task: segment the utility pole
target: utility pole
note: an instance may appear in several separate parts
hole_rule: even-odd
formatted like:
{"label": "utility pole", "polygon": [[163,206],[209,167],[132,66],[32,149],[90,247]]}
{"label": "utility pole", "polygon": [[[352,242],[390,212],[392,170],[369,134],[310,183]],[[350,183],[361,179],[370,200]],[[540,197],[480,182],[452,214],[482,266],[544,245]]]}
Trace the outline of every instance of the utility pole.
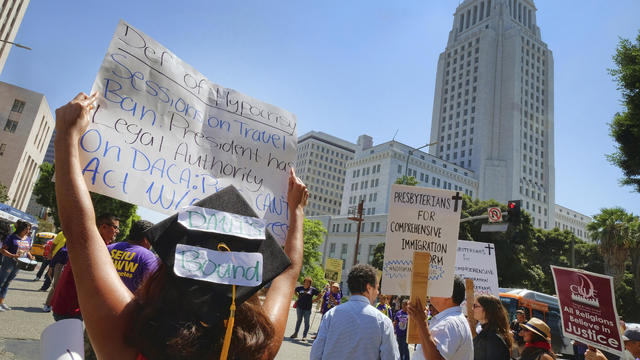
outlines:
{"label": "utility pole", "polygon": [[363,209],[364,199],[359,202],[359,203],[357,207],[357,211],[356,216],[354,216],[348,217],[349,220],[356,221],[358,224],[357,231],[357,235],[354,253],[354,258],[353,265],[355,266],[357,263],[358,249],[359,245],[361,228],[361,224],[364,220],[363,215]]}

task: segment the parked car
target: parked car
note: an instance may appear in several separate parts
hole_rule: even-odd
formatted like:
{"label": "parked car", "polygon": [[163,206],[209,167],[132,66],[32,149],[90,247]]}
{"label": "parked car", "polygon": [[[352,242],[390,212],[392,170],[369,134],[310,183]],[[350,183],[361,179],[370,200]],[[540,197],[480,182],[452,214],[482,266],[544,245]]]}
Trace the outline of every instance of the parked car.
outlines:
{"label": "parked car", "polygon": [[55,233],[45,232],[40,232],[35,235],[32,246],[31,250],[31,254],[35,257],[37,261],[44,261],[44,248],[47,242],[50,241],[52,242],[56,235]]}

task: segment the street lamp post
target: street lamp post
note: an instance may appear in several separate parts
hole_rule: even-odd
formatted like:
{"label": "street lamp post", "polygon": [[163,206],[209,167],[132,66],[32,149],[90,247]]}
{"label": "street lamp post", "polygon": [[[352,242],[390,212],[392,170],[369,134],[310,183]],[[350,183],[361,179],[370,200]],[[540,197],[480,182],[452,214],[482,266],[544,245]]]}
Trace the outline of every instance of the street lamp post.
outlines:
{"label": "street lamp post", "polygon": [[355,266],[357,263],[358,250],[360,237],[361,227],[361,223],[364,221],[363,216],[363,208],[364,200],[361,200],[358,205],[357,207],[357,211],[356,216],[348,217],[349,220],[356,221],[358,224],[356,241],[354,253],[354,258],[353,265]]}
{"label": "street lamp post", "polygon": [[429,143],[420,147],[416,148],[414,148],[408,151],[407,157],[405,165],[405,176],[404,174],[405,179],[407,178],[408,174],[408,164],[410,156],[413,155],[414,152],[426,147],[437,144],[438,143],[437,141],[435,142]]}
{"label": "street lamp post", "polygon": [[0,39],[0,42],[8,43],[9,44],[22,48],[29,50],[33,50],[30,47],[17,43],[6,40],[4,40]]}

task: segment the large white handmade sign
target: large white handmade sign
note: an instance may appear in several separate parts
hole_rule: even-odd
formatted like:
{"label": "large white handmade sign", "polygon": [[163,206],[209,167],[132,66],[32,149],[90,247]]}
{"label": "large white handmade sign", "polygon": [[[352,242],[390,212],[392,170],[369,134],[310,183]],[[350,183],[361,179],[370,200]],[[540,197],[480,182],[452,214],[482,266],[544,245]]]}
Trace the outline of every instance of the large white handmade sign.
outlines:
{"label": "large white handmade sign", "polygon": [[152,38],[120,20],[92,89],[101,96],[93,113],[91,126],[81,138],[80,151],[83,175],[91,191],[166,213],[173,213],[231,184],[235,185],[261,218],[265,219],[267,228],[282,243],[288,230],[287,189],[288,173],[294,162],[297,144],[296,119],[294,115],[284,110],[213,83]]}
{"label": "large white handmade sign", "polygon": [[499,297],[499,290],[496,261],[495,246],[490,243],[476,242],[472,241],[458,240],[456,264],[455,267],[455,274],[463,278],[473,279],[474,291],[475,295],[486,294],[493,295]]}
{"label": "large white handmade sign", "polygon": [[431,253],[428,288],[428,295],[447,297],[451,296],[453,285],[454,269],[459,228],[460,215],[462,208],[462,197],[459,192],[445,190],[393,184],[391,188],[384,260],[382,287],[381,293],[400,295],[410,295],[412,259],[415,251]]}

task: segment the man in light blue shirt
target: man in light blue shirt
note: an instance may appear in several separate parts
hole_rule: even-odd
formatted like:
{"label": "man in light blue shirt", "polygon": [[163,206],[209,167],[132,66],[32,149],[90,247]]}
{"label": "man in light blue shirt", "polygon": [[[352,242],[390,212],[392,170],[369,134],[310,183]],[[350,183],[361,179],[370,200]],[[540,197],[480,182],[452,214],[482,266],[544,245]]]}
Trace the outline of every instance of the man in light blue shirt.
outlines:
{"label": "man in light blue shirt", "polygon": [[310,360],[365,359],[376,359],[387,360],[400,358],[398,347],[394,334],[393,324],[388,317],[371,305],[375,300],[378,294],[378,287],[377,270],[371,266],[359,264],[353,267],[349,273],[347,282],[352,295],[347,302],[331,309],[323,317],[317,337],[312,346]]}

